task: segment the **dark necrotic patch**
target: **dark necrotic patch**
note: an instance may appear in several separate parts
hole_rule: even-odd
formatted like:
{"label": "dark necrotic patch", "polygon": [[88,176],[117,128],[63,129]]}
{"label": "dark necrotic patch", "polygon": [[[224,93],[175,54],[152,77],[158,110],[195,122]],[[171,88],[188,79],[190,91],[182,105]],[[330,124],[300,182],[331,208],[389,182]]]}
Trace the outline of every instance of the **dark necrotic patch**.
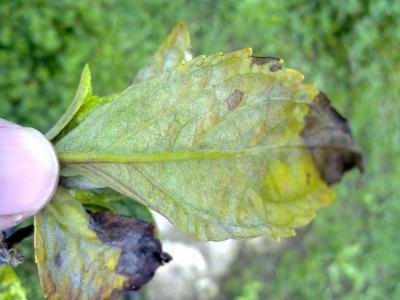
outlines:
{"label": "dark necrotic patch", "polygon": [[237,89],[236,89],[227,97],[226,101],[228,108],[229,111],[233,111],[238,105],[243,98],[244,95],[243,92]]}
{"label": "dark necrotic patch", "polygon": [[278,70],[282,69],[282,62],[283,62],[281,58],[274,57],[270,56],[251,56],[251,62],[250,67],[251,67],[256,64],[257,65],[261,65],[268,64],[270,65],[269,70],[272,72],[278,71]]}
{"label": "dark necrotic patch", "polygon": [[324,93],[320,92],[310,105],[310,109],[304,120],[304,126],[300,134],[305,144],[311,152],[315,164],[319,172],[321,177],[326,183],[331,184],[339,181],[344,173],[352,168],[357,167],[362,173],[363,169],[363,158],[361,153],[354,147],[350,128],[346,119],[337,112],[331,105],[328,97]]}
{"label": "dark necrotic patch", "polygon": [[165,263],[169,262],[172,258],[166,253],[162,251],[162,246],[159,240],[154,237],[154,225],[151,223],[124,216],[116,215],[110,212],[98,212],[91,214],[92,219],[89,227],[95,231],[99,239],[108,245],[119,248],[121,252],[116,269],[117,273],[127,276],[128,280],[125,284],[124,288],[130,290],[137,290],[154,276],[156,269]]}

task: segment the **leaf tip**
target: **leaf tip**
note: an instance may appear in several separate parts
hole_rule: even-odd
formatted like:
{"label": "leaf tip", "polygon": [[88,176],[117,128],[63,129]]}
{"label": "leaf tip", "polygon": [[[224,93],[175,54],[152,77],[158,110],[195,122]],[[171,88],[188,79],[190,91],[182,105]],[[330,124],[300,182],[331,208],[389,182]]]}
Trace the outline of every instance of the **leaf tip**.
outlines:
{"label": "leaf tip", "polygon": [[322,179],[329,185],[339,181],[346,171],[350,170],[356,166],[362,174],[364,170],[363,156],[360,151],[354,148],[351,130],[346,119],[335,110],[331,105],[329,98],[321,91],[309,105],[310,107],[309,113],[305,117],[305,124],[300,134],[308,148],[311,152],[313,159]]}
{"label": "leaf tip", "polygon": [[188,33],[188,29],[184,21],[182,20],[178,20],[180,21],[177,21],[174,27],[173,31],[181,31],[185,33]]}
{"label": "leaf tip", "polygon": [[88,95],[91,95],[92,93],[91,75],[90,68],[88,63],[86,63],[83,68],[81,76],[81,83],[85,86],[87,87],[88,91]]}

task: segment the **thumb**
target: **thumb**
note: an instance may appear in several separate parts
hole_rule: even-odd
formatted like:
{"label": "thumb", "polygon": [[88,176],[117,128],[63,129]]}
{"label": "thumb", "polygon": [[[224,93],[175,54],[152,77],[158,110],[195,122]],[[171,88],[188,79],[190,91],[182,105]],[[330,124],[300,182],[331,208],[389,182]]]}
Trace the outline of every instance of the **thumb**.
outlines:
{"label": "thumb", "polygon": [[55,151],[51,143],[37,130],[30,128],[22,127],[7,121],[0,118],[0,230],[4,230],[15,225],[23,220],[39,211],[51,198],[57,186],[59,173],[59,165]]}

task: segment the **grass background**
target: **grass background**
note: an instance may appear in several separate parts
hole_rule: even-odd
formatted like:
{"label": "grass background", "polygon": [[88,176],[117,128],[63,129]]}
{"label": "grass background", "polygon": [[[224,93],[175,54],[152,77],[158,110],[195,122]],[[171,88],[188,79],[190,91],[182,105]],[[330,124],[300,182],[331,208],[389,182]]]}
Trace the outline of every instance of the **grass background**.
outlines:
{"label": "grass background", "polygon": [[[253,48],[256,55],[270,55],[284,58],[286,66],[299,69],[306,77],[306,82],[314,82],[333,99],[335,105],[350,121],[356,142],[365,154],[366,172],[361,181],[356,172],[347,175],[337,187],[337,200],[332,206],[321,211],[303,240],[274,259],[265,258],[261,263],[248,261],[245,266],[238,265],[222,285],[228,299],[398,299],[400,292],[400,246],[398,230],[400,226],[400,130],[400,0],[386,0],[312,1],[306,0],[186,1],[182,0],[120,1],[103,0],[13,1],[0,0],[0,116],[45,131],[58,119],[73,97],[83,65],[88,62],[92,69],[94,91],[98,94],[114,93],[125,88],[136,71],[145,64],[177,20],[184,20],[190,29],[194,54],[211,54],[217,51],[228,51],[249,46]],[[17,270],[28,289],[28,299],[39,299],[37,281],[34,266],[29,264]]]}

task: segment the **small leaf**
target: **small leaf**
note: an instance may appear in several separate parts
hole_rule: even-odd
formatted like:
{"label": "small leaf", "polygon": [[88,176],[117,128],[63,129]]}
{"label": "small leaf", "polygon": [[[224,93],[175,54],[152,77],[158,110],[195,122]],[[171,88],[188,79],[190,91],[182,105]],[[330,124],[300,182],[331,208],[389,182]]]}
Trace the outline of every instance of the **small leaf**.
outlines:
{"label": "small leaf", "polygon": [[136,219],[141,220],[148,222],[154,222],[153,216],[148,208],[144,205],[138,202],[133,199],[114,192],[111,190],[102,189],[92,190],[79,189],[81,190],[74,189],[76,190],[71,190],[72,195],[78,200],[87,208],[93,208],[94,211],[103,210],[108,210],[118,215],[130,216]]}
{"label": "small leaf", "polygon": [[25,292],[16,273],[10,265],[0,264],[0,299],[5,300],[25,300],[26,298]]}
{"label": "small leaf", "polygon": [[186,62],[192,60],[192,53],[190,43],[190,36],[188,30],[183,22],[178,22],[173,29],[166,39],[153,56],[150,63],[146,66],[140,70],[138,72],[133,81],[135,84],[149,77],[159,74],[181,62]]}
{"label": "small leaf", "polygon": [[160,242],[153,237],[153,227],[151,223],[115,215],[110,212],[99,212],[92,215],[87,214],[81,204],[67,190],[60,188],[51,203],[35,217],[35,254],[42,286],[48,299],[109,299],[114,297],[124,290],[137,290],[152,278],[156,269],[171,258],[166,254],[162,252]]}
{"label": "small leaf", "polygon": [[85,65],[84,69],[83,69],[79,85],[77,91],[73,100],[67,110],[54,126],[46,133],[46,137],[50,140],[54,139],[71,120],[77,112],[83,103],[86,97],[90,96],[92,93],[91,78],[89,66]]}
{"label": "small leaf", "polygon": [[[330,203],[334,197],[334,192],[324,180],[314,149],[330,149],[323,154],[328,160],[340,148],[346,153],[355,153],[349,132],[341,130],[344,120],[340,122],[327,122],[331,128],[325,133],[332,137],[340,135],[346,138],[346,143],[334,138],[311,139],[304,128],[310,126],[309,121],[315,101],[320,92],[311,84],[303,84],[303,74],[291,69],[283,68],[281,59],[253,57],[250,48],[226,54],[218,53],[208,57],[200,56],[185,64],[179,64],[158,75],[130,87],[110,101],[89,114],[79,125],[56,144],[60,160],[64,164],[62,172],[63,176],[84,176],[93,182],[138,200],[163,215],[195,239],[212,240],[269,235],[279,238],[294,235],[293,229],[306,224],[314,218],[316,210]],[[318,136],[323,137],[324,125],[317,125]],[[343,171],[352,167],[357,163],[350,159]],[[337,164],[346,156],[340,155]],[[316,122],[326,122],[322,117]]]}

